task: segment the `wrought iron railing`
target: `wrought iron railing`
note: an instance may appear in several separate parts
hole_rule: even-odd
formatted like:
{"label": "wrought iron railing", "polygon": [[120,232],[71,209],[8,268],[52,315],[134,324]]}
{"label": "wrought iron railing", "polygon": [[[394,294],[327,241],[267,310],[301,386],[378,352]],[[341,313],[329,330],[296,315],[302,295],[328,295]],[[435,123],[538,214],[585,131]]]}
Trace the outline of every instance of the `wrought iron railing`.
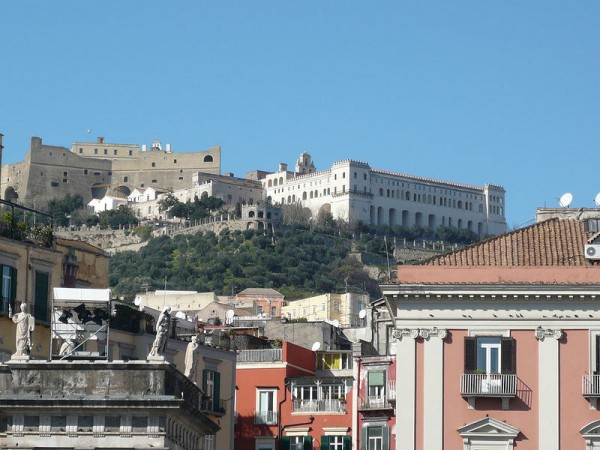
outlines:
{"label": "wrought iron railing", "polygon": [[261,349],[257,350],[241,350],[237,356],[237,362],[240,363],[263,362],[275,362],[282,361],[282,349]]}
{"label": "wrought iron railing", "polygon": [[0,200],[0,236],[6,237],[15,240],[32,242],[38,245],[50,248],[53,244],[53,220],[51,215],[29,208],[4,200]]}
{"label": "wrought iron railing", "polygon": [[277,411],[255,411],[255,418],[254,422],[258,425],[276,425],[278,421]]}
{"label": "wrought iron railing", "polygon": [[589,375],[585,374],[582,379],[582,392],[584,396],[589,397],[600,397],[600,375]]}
{"label": "wrought iron railing", "polygon": [[346,401],[337,399],[330,399],[326,400],[294,400],[292,412],[344,412],[346,409]]}
{"label": "wrought iron railing", "polygon": [[475,397],[479,396],[484,397],[512,397],[516,396],[516,389],[517,379],[515,374],[493,374],[462,374],[460,381],[460,391],[462,396],[469,397]]}

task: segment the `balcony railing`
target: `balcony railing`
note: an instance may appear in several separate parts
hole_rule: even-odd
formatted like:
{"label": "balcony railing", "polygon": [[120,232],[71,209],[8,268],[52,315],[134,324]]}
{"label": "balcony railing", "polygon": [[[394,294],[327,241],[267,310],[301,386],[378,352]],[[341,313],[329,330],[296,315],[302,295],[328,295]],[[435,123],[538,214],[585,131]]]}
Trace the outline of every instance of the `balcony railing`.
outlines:
{"label": "balcony railing", "polygon": [[0,200],[0,236],[20,241],[28,241],[40,246],[51,248],[54,240],[53,231],[53,220],[51,215],[4,200]]}
{"label": "balcony railing", "polygon": [[600,397],[600,375],[584,375],[582,381],[582,392],[584,397]]}
{"label": "balcony railing", "polygon": [[262,349],[258,350],[241,350],[237,356],[237,362],[240,363],[267,362],[275,362],[282,361],[282,349]]}
{"label": "balcony railing", "polygon": [[516,397],[516,389],[517,379],[515,374],[462,374],[460,382],[460,392],[463,397]]}
{"label": "balcony railing", "polygon": [[217,402],[211,399],[202,398],[200,409],[203,412],[210,414],[224,415],[226,411],[225,404],[224,400],[220,400]]}
{"label": "balcony railing", "polygon": [[359,397],[359,403],[358,408],[361,410],[369,410],[392,409],[393,407],[392,403],[395,403],[396,397],[395,380],[387,380],[385,387],[385,391],[377,395],[366,395]]}
{"label": "balcony railing", "polygon": [[309,413],[316,412],[346,412],[346,401],[341,401],[338,399],[331,399],[327,400],[293,400],[293,412],[304,412]]}
{"label": "balcony railing", "polygon": [[255,411],[255,424],[260,425],[276,425],[278,421],[277,411]]}

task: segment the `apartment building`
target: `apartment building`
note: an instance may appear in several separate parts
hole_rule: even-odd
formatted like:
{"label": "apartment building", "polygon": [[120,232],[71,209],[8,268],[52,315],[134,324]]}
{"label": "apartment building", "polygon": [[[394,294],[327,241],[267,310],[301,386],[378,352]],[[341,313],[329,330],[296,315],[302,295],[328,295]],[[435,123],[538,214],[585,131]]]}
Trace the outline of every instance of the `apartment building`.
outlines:
{"label": "apartment building", "polygon": [[382,285],[384,297],[373,303],[366,317],[375,334],[355,346],[355,356],[359,360],[358,395],[363,405],[356,422],[357,448],[364,450],[516,449],[527,450],[589,449],[600,448],[600,419],[596,403],[600,395],[600,307],[598,294],[600,289],[600,266],[589,248],[598,245],[598,233],[590,231],[588,220],[552,219],[432,259],[420,265],[398,267],[398,284]]}
{"label": "apartment building", "polygon": [[284,341],[281,348],[250,350],[241,350],[238,356],[237,371],[237,393],[236,404],[237,418],[235,438],[235,450],[273,450],[277,449],[300,450],[351,450],[351,409],[353,400],[352,385],[352,352],[315,352]]}

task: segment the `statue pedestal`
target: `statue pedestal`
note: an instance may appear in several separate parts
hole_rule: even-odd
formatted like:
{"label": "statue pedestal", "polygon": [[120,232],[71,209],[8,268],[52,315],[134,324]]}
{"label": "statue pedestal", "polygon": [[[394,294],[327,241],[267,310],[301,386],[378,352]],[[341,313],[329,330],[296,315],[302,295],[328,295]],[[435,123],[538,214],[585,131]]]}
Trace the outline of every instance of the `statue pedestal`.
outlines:
{"label": "statue pedestal", "polygon": [[31,360],[31,359],[30,355],[17,355],[13,354],[8,362],[12,362],[10,361],[17,362],[27,362]]}
{"label": "statue pedestal", "polygon": [[148,355],[146,359],[147,361],[152,362],[165,362],[166,360],[166,358],[162,355]]}

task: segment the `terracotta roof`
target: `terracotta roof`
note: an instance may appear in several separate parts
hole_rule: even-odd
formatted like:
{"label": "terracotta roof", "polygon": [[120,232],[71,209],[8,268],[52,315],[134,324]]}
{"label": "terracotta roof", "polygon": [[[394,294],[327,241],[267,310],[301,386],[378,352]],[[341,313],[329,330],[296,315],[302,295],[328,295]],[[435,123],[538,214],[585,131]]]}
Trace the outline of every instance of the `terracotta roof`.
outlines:
{"label": "terracotta roof", "polygon": [[584,222],[571,219],[550,219],[545,221],[476,243],[463,249],[429,259],[421,264],[432,266],[576,266],[584,266],[589,265],[584,254],[584,246],[594,234],[585,231]]}

